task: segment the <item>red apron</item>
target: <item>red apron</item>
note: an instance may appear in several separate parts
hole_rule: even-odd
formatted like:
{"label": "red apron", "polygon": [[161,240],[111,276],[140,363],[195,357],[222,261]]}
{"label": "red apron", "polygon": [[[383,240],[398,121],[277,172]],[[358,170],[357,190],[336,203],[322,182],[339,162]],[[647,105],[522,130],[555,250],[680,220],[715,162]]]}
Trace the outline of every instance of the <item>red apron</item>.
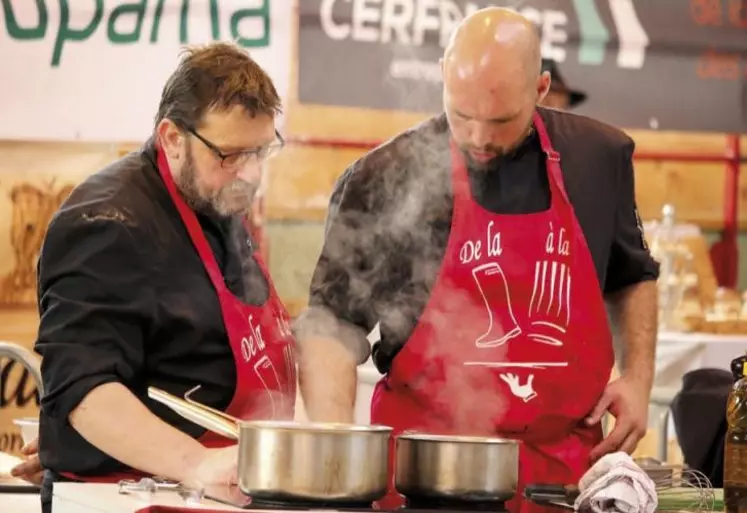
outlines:
{"label": "red apron", "polygon": [[[371,423],[393,426],[395,434],[406,430],[441,434],[490,435],[522,440],[520,452],[519,485],[515,498],[506,505],[512,513],[540,513],[544,508],[522,499],[524,485],[533,483],[554,484],[576,483],[590,466],[589,452],[602,438],[601,426],[587,427],[582,423],[602,395],[610,377],[614,359],[611,334],[595,268],[584,237],[566,193],[557,152],[553,149],[542,119],[535,112],[534,123],[545,155],[552,202],[547,211],[521,215],[497,215],[485,210],[472,199],[464,157],[452,141],[451,146],[454,199],[452,227],[444,259],[428,303],[409,340],[394,359],[389,373],[376,385],[371,406]],[[390,460],[391,493],[376,506],[386,509],[402,505],[402,498],[394,490],[394,458]]]}
{"label": "red apron", "polygon": [[[235,360],[237,375],[235,394],[225,412],[240,419],[293,419],[295,413],[296,391],[295,341],[290,328],[290,316],[280,300],[261,257],[255,250],[254,256],[269,285],[269,299],[261,306],[246,304],[232,294],[227,287],[218,264],[194,212],[185,202],[176,187],[164,151],[158,151],[158,166],[161,176],[218,295],[224,324]],[[68,478],[88,482],[116,482],[120,480],[144,477],[144,472],[132,471],[98,477],[82,476],[65,473],[61,474]],[[211,432],[207,432],[198,440],[207,447],[220,447],[227,446],[237,443]]]}

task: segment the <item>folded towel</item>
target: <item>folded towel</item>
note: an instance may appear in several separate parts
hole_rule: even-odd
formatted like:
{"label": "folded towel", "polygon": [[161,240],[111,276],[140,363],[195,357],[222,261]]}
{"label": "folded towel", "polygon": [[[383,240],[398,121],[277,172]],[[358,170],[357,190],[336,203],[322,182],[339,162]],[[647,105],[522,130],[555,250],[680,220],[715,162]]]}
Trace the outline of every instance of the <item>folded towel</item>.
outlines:
{"label": "folded towel", "polygon": [[590,510],[596,513],[654,513],[658,505],[658,500],[654,482],[632,459],[628,454],[621,452],[606,455],[599,460],[584,474],[579,483],[579,495],[575,502],[575,509],[579,511]]}

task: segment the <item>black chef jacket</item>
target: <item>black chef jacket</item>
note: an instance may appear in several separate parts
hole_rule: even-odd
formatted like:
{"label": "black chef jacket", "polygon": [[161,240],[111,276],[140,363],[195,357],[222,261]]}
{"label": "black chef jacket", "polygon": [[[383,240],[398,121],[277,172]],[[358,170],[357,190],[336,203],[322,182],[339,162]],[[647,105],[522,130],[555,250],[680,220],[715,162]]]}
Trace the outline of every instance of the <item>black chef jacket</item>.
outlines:
{"label": "black chef jacket", "polygon": [[[42,372],[45,388],[40,417],[40,456],[43,466],[54,472],[69,472],[96,476],[123,469],[120,464],[85,441],[68,423],[68,416],[91,389],[108,382],[119,382],[127,387],[156,415],[183,432],[197,438],[204,430],[147,397],[147,387],[153,385],[180,397],[193,386],[202,385],[194,398],[221,410],[228,405],[235,391],[236,375],[233,356],[224,327],[217,295],[159,174],[153,144],[151,140],[139,151],[128,155],[80,183],[51,221],[38,262],[39,332],[35,348],[42,356]],[[197,216],[221,268],[229,289],[247,303],[262,304],[268,297],[268,284],[251,255],[253,245],[239,218]]]}
{"label": "black chef jacket", "polygon": [[[379,372],[386,373],[394,356],[404,346],[424,309],[443,258],[451,226],[452,202],[449,133],[446,118],[443,114],[427,120],[378,147],[351,165],[337,181],[331,198],[323,248],[312,279],[309,309],[297,323],[298,336],[327,335],[346,342],[355,352],[359,364],[365,362],[372,350],[365,337],[379,322],[381,342],[374,344],[372,358]],[[600,122],[574,114],[539,108],[555,149],[561,154],[561,164],[566,188],[589,247],[603,293],[611,293],[638,282],[657,279],[659,270],[646,247],[634,198],[633,141],[621,131]],[[546,210],[550,204],[549,181],[536,131],[513,152],[494,162],[488,171],[468,170],[473,197],[483,207],[495,213],[520,214]]]}

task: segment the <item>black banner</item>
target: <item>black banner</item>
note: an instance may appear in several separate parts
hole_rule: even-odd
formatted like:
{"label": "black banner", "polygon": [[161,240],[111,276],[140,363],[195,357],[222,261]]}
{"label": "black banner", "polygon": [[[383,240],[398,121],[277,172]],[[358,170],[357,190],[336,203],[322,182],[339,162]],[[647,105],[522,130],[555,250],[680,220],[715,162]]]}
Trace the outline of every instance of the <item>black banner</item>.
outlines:
{"label": "black banner", "polygon": [[465,15],[492,4],[515,8],[541,27],[543,57],[555,60],[567,84],[588,94],[588,99],[576,111],[625,128],[747,133],[747,0],[537,0],[523,1],[453,0],[303,0],[299,2],[299,100],[304,103],[436,113],[441,109],[441,76],[438,62],[451,31]]}

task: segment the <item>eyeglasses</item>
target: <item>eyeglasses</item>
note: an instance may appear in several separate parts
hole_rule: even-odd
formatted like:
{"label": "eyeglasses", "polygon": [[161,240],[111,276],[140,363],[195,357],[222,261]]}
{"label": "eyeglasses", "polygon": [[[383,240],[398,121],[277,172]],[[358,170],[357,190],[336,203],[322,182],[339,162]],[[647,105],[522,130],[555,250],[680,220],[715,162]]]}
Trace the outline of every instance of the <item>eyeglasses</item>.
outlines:
{"label": "eyeglasses", "polygon": [[275,130],[276,140],[268,144],[258,148],[229,153],[225,153],[213,143],[202,136],[193,128],[188,126],[183,128],[197,138],[220,159],[222,168],[227,169],[238,169],[250,162],[258,164],[262,163],[277,155],[283,149],[285,142],[283,138],[277,130]]}

